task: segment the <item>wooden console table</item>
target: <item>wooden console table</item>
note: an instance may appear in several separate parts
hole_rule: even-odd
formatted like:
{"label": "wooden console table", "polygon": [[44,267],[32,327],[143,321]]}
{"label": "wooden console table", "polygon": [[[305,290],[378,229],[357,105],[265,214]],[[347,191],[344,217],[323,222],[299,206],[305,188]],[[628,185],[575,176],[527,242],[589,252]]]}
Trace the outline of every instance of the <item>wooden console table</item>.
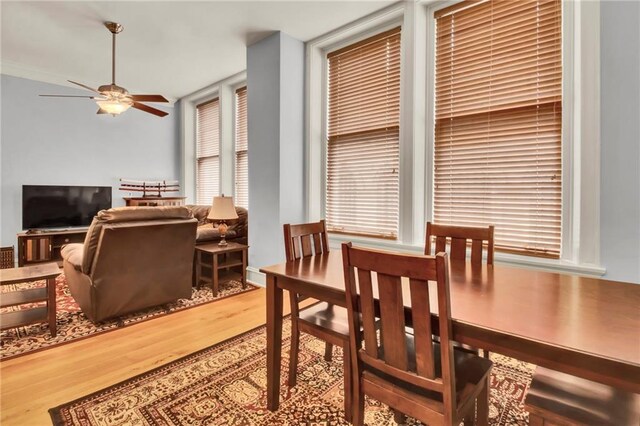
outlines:
{"label": "wooden console table", "polygon": [[181,206],[185,204],[186,197],[124,197],[127,206]]}
{"label": "wooden console table", "polygon": [[1,270],[0,279],[0,285],[7,285],[42,280],[46,280],[46,286],[42,287],[19,290],[1,293],[0,304],[2,308],[40,302],[46,302],[46,306],[22,309],[9,312],[0,313],[1,330],[13,328],[40,322],[48,322],[51,335],[55,337],[57,332],[56,325],[56,286],[55,279],[61,272],[56,262],[38,265]]}
{"label": "wooden console table", "polygon": [[[235,278],[232,274],[231,268],[241,267],[242,269],[239,275],[243,288],[246,288],[246,274],[248,247],[249,246],[229,241],[227,246],[220,246],[216,243],[196,245],[196,286],[199,287],[202,280],[211,283],[214,298],[218,293],[220,278],[231,279]],[[211,271],[208,275],[203,271],[208,269]]]}
{"label": "wooden console table", "polygon": [[88,228],[77,228],[66,230],[54,231],[24,232],[17,234],[18,246],[18,264],[20,267],[34,264],[56,261],[60,266],[62,261],[61,252],[62,246],[71,243],[80,243],[84,242]]}

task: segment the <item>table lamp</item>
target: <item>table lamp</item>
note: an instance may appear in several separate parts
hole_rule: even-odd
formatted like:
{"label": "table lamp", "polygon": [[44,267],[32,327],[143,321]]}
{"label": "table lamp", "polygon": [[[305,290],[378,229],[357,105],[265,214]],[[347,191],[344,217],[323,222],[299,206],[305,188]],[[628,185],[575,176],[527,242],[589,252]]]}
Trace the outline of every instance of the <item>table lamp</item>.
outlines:
{"label": "table lamp", "polygon": [[233,203],[233,197],[225,197],[224,194],[221,196],[217,196],[213,198],[213,202],[207,218],[218,223],[218,228],[221,238],[221,239],[218,245],[223,247],[228,245],[225,239],[226,233],[228,229],[227,220],[239,219]]}

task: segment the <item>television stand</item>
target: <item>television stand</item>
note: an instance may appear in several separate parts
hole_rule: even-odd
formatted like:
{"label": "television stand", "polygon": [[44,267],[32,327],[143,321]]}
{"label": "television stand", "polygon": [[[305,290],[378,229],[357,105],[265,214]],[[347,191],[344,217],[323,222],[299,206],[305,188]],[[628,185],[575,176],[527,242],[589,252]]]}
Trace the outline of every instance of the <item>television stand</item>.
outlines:
{"label": "television stand", "polygon": [[72,228],[74,229],[54,230],[31,230],[17,234],[18,246],[18,266],[23,266],[55,261],[60,267],[62,263],[61,250],[64,245],[71,243],[80,243],[84,242],[88,228]]}

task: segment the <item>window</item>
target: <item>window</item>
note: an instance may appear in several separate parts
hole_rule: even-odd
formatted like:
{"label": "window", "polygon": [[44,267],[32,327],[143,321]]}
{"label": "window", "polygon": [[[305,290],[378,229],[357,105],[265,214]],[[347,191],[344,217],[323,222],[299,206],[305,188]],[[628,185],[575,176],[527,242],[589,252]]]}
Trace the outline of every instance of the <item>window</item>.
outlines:
{"label": "window", "polygon": [[248,143],[247,120],[247,89],[246,86],[236,90],[235,94],[236,98],[235,127],[235,150],[236,154],[235,173],[235,205],[248,209]]}
{"label": "window", "polygon": [[496,248],[505,251],[558,258],[560,254],[561,228],[561,172],[562,70],[561,47],[561,4],[559,0],[504,1],[490,0],[482,2],[463,2],[436,12],[435,134],[434,153],[434,220],[439,223],[478,226],[494,223]]}
{"label": "window", "polygon": [[325,213],[328,231],[393,239],[397,239],[399,210],[399,122],[400,98],[400,26],[328,54],[328,114]]}
{"label": "window", "polygon": [[217,98],[197,106],[197,120],[196,155],[197,159],[196,170],[196,204],[208,205],[212,203],[213,197],[219,195],[220,164],[219,153],[220,149],[219,112],[219,100]]}

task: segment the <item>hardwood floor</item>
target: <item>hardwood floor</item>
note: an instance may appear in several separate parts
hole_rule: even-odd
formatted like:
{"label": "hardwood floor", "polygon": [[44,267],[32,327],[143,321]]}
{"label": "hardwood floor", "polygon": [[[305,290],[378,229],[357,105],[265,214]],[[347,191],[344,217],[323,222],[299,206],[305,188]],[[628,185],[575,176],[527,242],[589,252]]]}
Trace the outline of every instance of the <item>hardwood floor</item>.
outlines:
{"label": "hardwood floor", "polygon": [[15,425],[51,425],[48,409],[98,390],[264,324],[266,319],[265,290],[260,289],[203,306],[182,311],[101,335],[17,358],[0,363],[1,405],[0,423],[4,426]]}

